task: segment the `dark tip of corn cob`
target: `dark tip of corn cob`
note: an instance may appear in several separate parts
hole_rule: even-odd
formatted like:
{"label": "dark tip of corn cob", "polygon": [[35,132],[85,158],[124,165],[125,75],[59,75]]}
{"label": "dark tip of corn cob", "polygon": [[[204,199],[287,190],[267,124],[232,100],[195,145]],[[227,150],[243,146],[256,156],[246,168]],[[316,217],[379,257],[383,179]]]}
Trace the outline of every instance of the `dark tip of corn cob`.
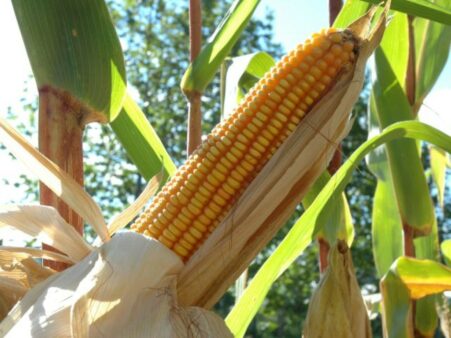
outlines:
{"label": "dark tip of corn cob", "polygon": [[187,260],[224,218],[235,202],[282,143],[294,130],[302,119],[331,87],[341,71],[351,65],[356,60],[357,44],[351,32],[328,29],[316,34],[302,45],[297,46],[279,62],[253,87],[233,113],[225,120],[216,126],[207,138],[163,188],[146,211],[137,220],[131,227],[136,231],[155,238],[178,254],[182,259]]}

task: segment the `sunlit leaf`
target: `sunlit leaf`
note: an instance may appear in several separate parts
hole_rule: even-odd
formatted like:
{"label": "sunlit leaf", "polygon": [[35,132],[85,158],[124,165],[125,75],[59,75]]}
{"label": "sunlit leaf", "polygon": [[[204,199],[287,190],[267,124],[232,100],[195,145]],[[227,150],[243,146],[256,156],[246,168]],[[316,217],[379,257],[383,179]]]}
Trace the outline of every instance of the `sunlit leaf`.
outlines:
{"label": "sunlit leaf", "polygon": [[[427,0],[393,0],[392,3],[391,8],[398,11],[414,16],[420,17],[431,20],[443,23],[444,24],[449,24],[451,21],[451,10]],[[364,0],[370,3],[378,4],[381,2],[378,0]]]}
{"label": "sunlit leaf", "polygon": [[[415,111],[418,111],[424,99],[435,83],[442,70],[446,63],[448,58],[451,40],[451,15],[447,23],[443,24],[420,18],[415,18],[413,25],[414,32],[416,67],[415,75],[416,85]],[[449,13],[451,14],[451,3],[447,0],[435,0],[430,2],[443,8],[447,8]]]}
{"label": "sunlit leaf", "polygon": [[111,124],[112,128],[133,162],[144,177],[149,180],[154,176],[162,172],[163,176],[162,180],[164,181],[175,172],[176,167],[157,134],[139,107],[127,93],[126,95],[123,108],[119,115]]}
{"label": "sunlit leaf", "polygon": [[439,204],[443,209],[444,202],[445,184],[446,170],[447,158],[447,154],[442,150],[435,147],[430,147],[429,149],[431,168],[432,176],[437,188],[438,192],[438,198]]}
{"label": "sunlit leaf", "polygon": [[249,324],[261,305],[272,284],[292,263],[303,251],[311,241],[315,233],[315,229],[319,229],[328,217],[327,210],[327,204],[336,196],[342,192],[346,184],[352,177],[354,170],[367,153],[373,150],[380,145],[401,137],[420,139],[432,143],[451,153],[451,137],[427,125],[412,121],[406,121],[391,125],[379,135],[365,142],[354,152],[330,180],[312,204],[295,224],[278,247],[259,270],[252,280],[239,301],[226,318],[226,323],[234,334],[240,337],[244,335]]}
{"label": "sunlit leaf", "polygon": [[442,254],[446,264],[449,266],[451,266],[451,239],[449,239],[442,242],[440,247],[441,249]]}
{"label": "sunlit leaf", "polygon": [[120,44],[106,6],[104,0],[68,0],[64,1],[52,0],[42,2],[21,0],[16,0],[12,2],[36,81],[39,89],[51,89],[58,92],[61,96],[65,95],[85,106],[80,108],[84,121],[97,120],[106,121],[114,119],[120,111],[126,88],[125,70],[124,61]]}
{"label": "sunlit leaf", "polygon": [[208,84],[210,83],[221,64],[228,55],[246,26],[260,0],[235,0],[216,30],[203,47],[197,57],[184,74],[181,84],[182,89],[186,95],[193,92],[203,92]]}
{"label": "sunlit leaf", "polygon": [[226,80],[225,87],[226,85],[224,104],[224,115],[231,113],[238,103],[255,83],[275,64],[274,59],[268,54],[264,52],[255,53],[231,58],[231,62],[227,70]]}

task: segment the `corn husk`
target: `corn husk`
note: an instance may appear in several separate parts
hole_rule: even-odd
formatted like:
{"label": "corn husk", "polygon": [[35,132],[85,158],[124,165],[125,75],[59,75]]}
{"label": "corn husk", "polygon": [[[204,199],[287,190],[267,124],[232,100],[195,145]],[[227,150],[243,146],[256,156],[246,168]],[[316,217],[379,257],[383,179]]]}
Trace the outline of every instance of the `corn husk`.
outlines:
{"label": "corn husk", "polygon": [[186,305],[195,305],[209,308],[215,304],[253,259],[271,239],[292,214],[310,187],[326,168],[337,146],[349,131],[352,125],[350,114],[363,85],[366,61],[380,42],[385,26],[386,9],[371,30],[371,23],[375,10],[371,11],[348,27],[360,41],[358,56],[354,67],[343,72],[328,94],[323,97],[300,123],[298,127],[279,149],[249,187],[225,219],[188,262],[180,274],[178,291],[180,302]]}
{"label": "corn husk", "polygon": [[183,265],[179,257],[157,241],[132,232],[124,232],[116,235],[107,243],[96,249],[81,261],[63,272],[54,275],[31,289],[0,324],[0,336],[11,337],[178,337],[232,337],[222,319],[211,312],[195,307],[181,307],[177,304],[176,293],[176,277]]}
{"label": "corn husk", "polygon": [[332,249],[329,255],[329,265],[327,268],[310,300],[307,316],[304,326],[304,338],[324,338],[328,337],[343,338],[371,338],[371,328],[365,304],[357,282],[350,252],[345,242],[341,241]]}

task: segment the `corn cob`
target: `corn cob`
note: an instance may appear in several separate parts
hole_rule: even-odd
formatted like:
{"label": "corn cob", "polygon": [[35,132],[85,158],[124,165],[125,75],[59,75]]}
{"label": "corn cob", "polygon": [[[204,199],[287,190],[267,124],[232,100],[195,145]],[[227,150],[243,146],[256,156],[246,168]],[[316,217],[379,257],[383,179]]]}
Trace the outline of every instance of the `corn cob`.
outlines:
{"label": "corn cob", "polygon": [[349,30],[339,31],[331,28],[314,35],[302,45],[299,45],[274,66],[249,92],[240,104],[229,117],[215,127],[208,137],[156,196],[153,202],[131,227],[136,231],[157,239],[186,261],[223,219],[242,193],[287,137],[292,133],[303,118],[322,97],[326,94],[343,70],[350,67],[355,60],[357,49],[357,41]]}

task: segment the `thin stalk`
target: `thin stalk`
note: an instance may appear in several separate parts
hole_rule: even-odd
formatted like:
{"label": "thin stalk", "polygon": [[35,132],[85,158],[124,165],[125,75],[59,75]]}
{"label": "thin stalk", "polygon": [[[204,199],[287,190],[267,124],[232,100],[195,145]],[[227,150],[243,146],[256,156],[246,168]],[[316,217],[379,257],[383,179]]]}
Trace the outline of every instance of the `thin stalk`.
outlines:
{"label": "thin stalk", "polygon": [[[320,272],[323,273],[328,265],[328,257],[330,245],[327,241],[321,239],[318,240],[319,250],[319,260]],[[341,153],[342,149],[341,144],[339,144],[328,167],[328,172],[332,175],[338,170],[341,165],[342,157]],[[329,23],[331,27],[335,20],[343,5],[342,0],[329,0]]]}
{"label": "thin stalk", "polygon": [[[413,21],[414,17],[409,15],[408,18],[408,29],[409,47],[408,62],[405,80],[406,95],[411,106],[414,107],[415,103],[416,82],[415,69],[415,55],[414,34]],[[411,257],[415,257],[414,236],[414,229],[408,224],[403,224],[404,253],[405,256]],[[415,331],[416,303],[417,302],[411,300],[412,306],[411,317],[409,320]]]}
{"label": "thin stalk", "polygon": [[[189,105],[188,103],[188,123],[187,146],[187,154],[190,155],[201,143],[202,128],[201,101],[202,93],[194,92],[188,96]],[[201,48],[201,0],[190,0],[190,6],[189,10],[190,18],[190,61],[193,62],[199,53]]]}
{"label": "thin stalk", "polygon": [[[39,94],[39,150],[75,179],[81,185],[83,185],[83,159],[82,140],[83,128],[80,124],[80,111],[74,108],[72,102],[68,97],[58,94],[50,88],[46,87],[40,89]],[[83,219],[71,209],[49,189],[41,183],[40,188],[40,204],[52,206],[57,209],[61,216],[70,224],[76,228],[79,233],[83,234]],[[65,264],[51,261],[44,261],[44,265],[48,266],[58,271],[64,270],[67,266]],[[44,245],[44,249],[56,251],[54,248]]]}

